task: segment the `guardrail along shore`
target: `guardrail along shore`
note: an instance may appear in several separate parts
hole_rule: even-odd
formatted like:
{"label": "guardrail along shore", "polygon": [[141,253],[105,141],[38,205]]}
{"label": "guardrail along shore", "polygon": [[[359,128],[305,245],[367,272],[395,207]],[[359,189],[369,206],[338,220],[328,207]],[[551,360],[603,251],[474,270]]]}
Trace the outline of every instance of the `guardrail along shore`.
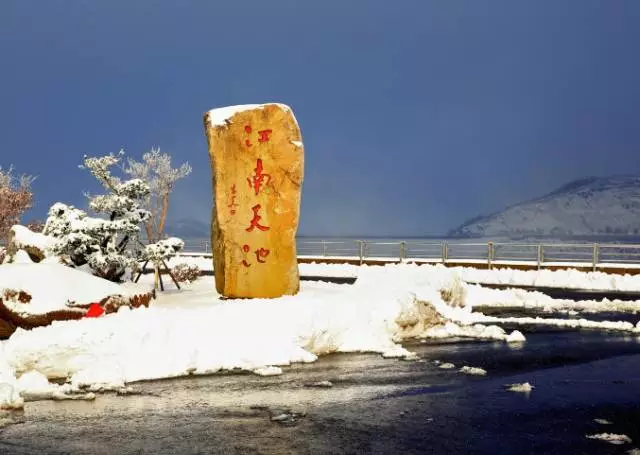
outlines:
{"label": "guardrail along shore", "polygon": [[[411,241],[326,240],[314,241],[299,240],[297,244],[299,262],[318,262],[364,264],[375,264],[408,262],[465,266],[480,268],[553,269],[576,268],[574,269],[620,273],[640,274],[640,244],[608,243],[539,243],[442,241],[444,242]],[[208,240],[196,244],[187,242],[187,250],[194,254],[211,255],[211,249]]]}

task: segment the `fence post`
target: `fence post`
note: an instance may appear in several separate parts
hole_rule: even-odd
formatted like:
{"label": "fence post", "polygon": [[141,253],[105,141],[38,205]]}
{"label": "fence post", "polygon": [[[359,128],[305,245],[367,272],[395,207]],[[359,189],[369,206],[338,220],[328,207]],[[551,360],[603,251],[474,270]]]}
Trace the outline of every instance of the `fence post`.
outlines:
{"label": "fence post", "polygon": [[442,252],[441,254],[442,258],[442,262],[445,263],[448,259],[448,246],[447,242],[443,242],[442,245]]}
{"label": "fence post", "polygon": [[403,240],[400,244],[400,262],[403,262],[407,257],[406,242],[404,241]]}
{"label": "fence post", "polygon": [[542,244],[538,244],[537,249],[537,266],[538,270],[540,270],[543,262],[544,262],[544,251],[543,246]]}
{"label": "fence post", "polygon": [[359,257],[360,265],[362,265],[364,261],[365,251],[365,242],[360,240],[358,241],[359,245]]}
{"label": "fence post", "polygon": [[488,269],[490,270],[492,269],[492,265],[494,253],[494,246],[493,244],[490,240],[488,243],[487,259],[488,265]]}
{"label": "fence post", "polygon": [[321,241],[322,247],[322,256],[325,257],[327,256],[326,242],[323,240]]}
{"label": "fence post", "polygon": [[595,243],[593,245],[593,271],[596,272],[599,261],[599,255],[600,257],[599,251],[600,249],[599,244]]}

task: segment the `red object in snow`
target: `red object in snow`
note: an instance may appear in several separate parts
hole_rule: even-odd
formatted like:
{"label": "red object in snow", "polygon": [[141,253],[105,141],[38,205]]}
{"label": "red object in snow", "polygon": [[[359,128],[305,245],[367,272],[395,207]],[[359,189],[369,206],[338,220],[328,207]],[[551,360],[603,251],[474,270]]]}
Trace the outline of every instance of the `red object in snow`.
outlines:
{"label": "red object in snow", "polygon": [[96,303],[92,303],[89,307],[88,310],[84,316],[84,317],[89,318],[98,317],[104,314],[104,310],[100,305]]}

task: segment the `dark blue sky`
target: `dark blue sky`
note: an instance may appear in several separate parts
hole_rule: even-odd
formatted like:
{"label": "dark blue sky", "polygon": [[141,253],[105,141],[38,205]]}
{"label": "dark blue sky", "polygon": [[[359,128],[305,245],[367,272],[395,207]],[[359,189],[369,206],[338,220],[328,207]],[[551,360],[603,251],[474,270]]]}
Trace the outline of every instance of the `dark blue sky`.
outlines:
{"label": "dark blue sky", "polygon": [[83,191],[96,189],[87,173],[77,168],[83,154],[99,155],[124,149],[136,158],[153,145],[194,166],[194,173],[177,188],[171,215],[175,220],[186,216],[209,222],[211,202],[210,170],[202,124],[203,112],[218,106],[276,101],[291,105],[299,121],[306,146],[301,235],[417,235],[443,232],[470,217],[545,193],[579,176],[640,173],[640,0],[442,1],[417,0],[241,1],[110,1],[2,0],[0,7],[0,164],[36,175],[36,206],[30,215],[43,217],[49,205],[58,200],[84,207]]}

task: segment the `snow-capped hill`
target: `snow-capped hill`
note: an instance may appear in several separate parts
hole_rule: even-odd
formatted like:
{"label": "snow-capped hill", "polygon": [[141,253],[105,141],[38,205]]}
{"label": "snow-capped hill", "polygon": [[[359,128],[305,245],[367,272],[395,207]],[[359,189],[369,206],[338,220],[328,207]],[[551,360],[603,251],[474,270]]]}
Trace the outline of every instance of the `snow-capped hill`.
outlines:
{"label": "snow-capped hill", "polygon": [[500,212],[472,219],[450,232],[451,236],[499,236],[518,237],[530,235],[535,236],[622,234],[640,235],[640,176],[615,176],[605,178],[593,177],[576,180],[540,198],[511,206]]}

